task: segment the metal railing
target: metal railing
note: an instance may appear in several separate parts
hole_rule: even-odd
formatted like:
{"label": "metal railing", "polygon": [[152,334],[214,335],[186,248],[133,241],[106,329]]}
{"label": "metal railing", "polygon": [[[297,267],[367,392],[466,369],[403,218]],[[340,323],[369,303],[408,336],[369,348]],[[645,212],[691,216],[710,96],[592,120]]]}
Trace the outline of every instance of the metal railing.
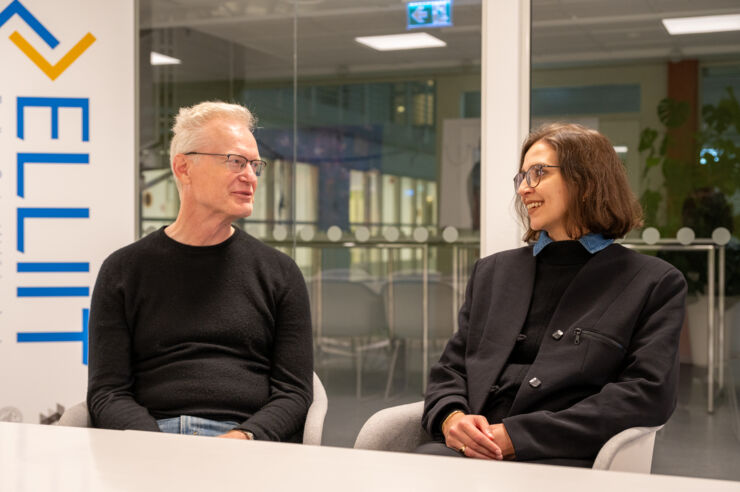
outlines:
{"label": "metal railing", "polygon": [[[725,387],[725,365],[724,361],[725,327],[725,246],[716,244],[712,239],[694,239],[691,244],[684,244],[675,239],[661,239],[651,245],[639,240],[624,240],[621,244],[626,247],[640,251],[671,251],[694,252],[706,252],[707,256],[707,389],[707,411],[713,414],[716,399]],[[717,295],[715,295],[715,271],[717,275]],[[715,393],[715,371],[717,375],[717,390]],[[717,315],[715,324],[715,310]]]}

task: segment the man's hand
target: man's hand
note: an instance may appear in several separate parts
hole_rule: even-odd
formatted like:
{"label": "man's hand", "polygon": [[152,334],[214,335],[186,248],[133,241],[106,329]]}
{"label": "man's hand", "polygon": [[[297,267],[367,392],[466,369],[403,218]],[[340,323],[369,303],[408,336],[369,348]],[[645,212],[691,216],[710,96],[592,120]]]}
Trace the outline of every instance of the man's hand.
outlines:
{"label": "man's hand", "polygon": [[502,452],[504,460],[513,460],[515,457],[515,452],[513,444],[503,423],[495,424],[489,426],[491,432],[494,440],[498,445]]}
{"label": "man's hand", "polygon": [[449,447],[458,451],[468,457],[496,460],[503,460],[502,450],[495,441],[494,434],[486,418],[480,415],[469,415],[459,412],[445,421],[442,431],[445,437],[445,444]]}
{"label": "man's hand", "polygon": [[242,431],[236,430],[231,430],[224,434],[217,436],[217,437],[221,438],[236,439],[249,440],[247,436]]}

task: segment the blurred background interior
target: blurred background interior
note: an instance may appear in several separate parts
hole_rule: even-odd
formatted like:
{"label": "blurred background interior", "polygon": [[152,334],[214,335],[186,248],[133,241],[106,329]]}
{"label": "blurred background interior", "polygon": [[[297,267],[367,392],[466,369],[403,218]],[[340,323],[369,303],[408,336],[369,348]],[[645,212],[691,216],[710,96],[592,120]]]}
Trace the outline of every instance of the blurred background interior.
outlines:
{"label": "blurred background interior", "polygon": [[[253,215],[242,223],[247,232],[291,255],[303,271],[311,297],[315,336],[315,367],[330,395],[324,445],[351,446],[363,422],[379,408],[422,399],[427,372],[454,331],[467,277],[480,252],[481,32],[482,0],[454,0],[449,8],[419,10],[400,0],[141,0],[139,20],[140,232],[142,236],[174,220],[179,202],[168,164],[169,129],[178,107],[214,99],[245,103],[259,118],[256,134],[262,157],[270,163],[260,179]],[[657,438],[652,472],[740,480],[740,440],[737,396],[740,379],[740,107],[740,25],[733,31],[672,35],[663,19],[740,13],[738,0],[531,0],[531,128],[550,121],[572,121],[597,129],[611,139],[645,208],[645,229],[634,231],[624,242],[649,254],[657,254],[682,269],[689,282],[688,314],[681,341],[681,390],[677,411]],[[379,50],[360,38],[407,33],[422,35],[429,48]],[[508,166],[514,175],[518,162],[493,162],[489,166]],[[430,20],[448,25],[429,27]]]}

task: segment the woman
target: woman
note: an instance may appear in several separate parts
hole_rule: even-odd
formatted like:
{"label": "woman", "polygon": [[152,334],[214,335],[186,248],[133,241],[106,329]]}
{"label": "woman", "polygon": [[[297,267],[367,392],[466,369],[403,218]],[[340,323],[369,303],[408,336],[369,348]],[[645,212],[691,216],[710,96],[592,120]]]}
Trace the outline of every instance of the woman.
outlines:
{"label": "woman", "polygon": [[631,251],[613,242],[641,223],[641,209],[630,190],[624,168],[608,139],[597,132],[574,124],[554,124],[537,129],[524,143],[519,172],[514,179],[520,213],[527,231],[523,239],[531,245],[491,255],[476,262],[466,292],[466,301],[459,314],[459,329],[431,371],[422,424],[436,441],[419,447],[418,452],[581,466],[591,466],[599,448],[613,435],[633,426],[653,426],[665,423],[676,405],[679,333],[684,319],[685,279],[674,267],[659,259]]}

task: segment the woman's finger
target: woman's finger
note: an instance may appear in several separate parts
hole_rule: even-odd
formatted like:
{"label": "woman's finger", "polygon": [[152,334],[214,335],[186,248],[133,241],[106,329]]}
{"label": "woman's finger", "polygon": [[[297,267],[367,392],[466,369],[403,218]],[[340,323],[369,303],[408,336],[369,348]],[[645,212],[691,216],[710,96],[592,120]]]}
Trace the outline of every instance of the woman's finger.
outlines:
{"label": "woman's finger", "polygon": [[481,453],[471,447],[467,447],[465,451],[465,456],[471,458],[488,460],[492,460],[496,459],[486,454]]}
{"label": "woman's finger", "polygon": [[[450,429],[449,435],[455,443],[459,442],[467,446],[467,448],[490,459],[500,459],[500,451],[496,445],[490,441],[490,439],[477,428],[471,421],[467,423],[462,423]],[[493,447],[486,446],[486,443],[491,443]]]}
{"label": "woman's finger", "polygon": [[[473,419],[469,426],[463,428],[468,436],[475,444],[474,448],[480,453],[490,456],[493,459],[500,460],[503,456],[501,449],[493,440],[493,436],[488,425],[487,420],[483,417],[479,415],[480,419]],[[479,426],[486,424],[483,430]],[[468,442],[464,438],[463,441]]]}
{"label": "woman's finger", "polygon": [[466,456],[475,457],[482,457],[487,459],[502,460],[502,453],[500,448],[493,440],[493,436],[490,427],[486,418],[480,415],[465,415],[454,422],[448,429],[445,438],[445,445],[460,452]]}
{"label": "woman's finger", "polygon": [[464,455],[467,448],[467,446],[460,441],[456,440],[452,441],[448,441],[444,444],[448,447]]}

